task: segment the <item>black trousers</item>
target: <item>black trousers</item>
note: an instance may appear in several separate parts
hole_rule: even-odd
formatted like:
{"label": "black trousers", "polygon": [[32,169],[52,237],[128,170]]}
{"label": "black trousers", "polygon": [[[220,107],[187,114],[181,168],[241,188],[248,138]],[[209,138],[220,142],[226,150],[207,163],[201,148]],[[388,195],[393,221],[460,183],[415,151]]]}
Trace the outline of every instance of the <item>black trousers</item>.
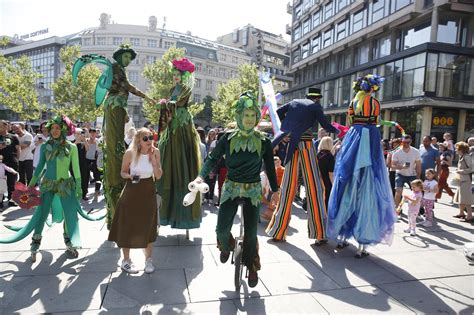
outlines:
{"label": "black trousers", "polygon": [[20,182],[26,185],[29,183],[32,177],[33,173],[33,160],[25,160],[23,161],[19,161],[19,165],[18,169],[19,175],[19,182]]}
{"label": "black trousers", "polygon": [[89,183],[90,179],[90,172],[92,172],[94,181],[95,181],[95,192],[100,191],[101,184],[100,180],[101,180],[102,173],[99,170],[97,166],[97,162],[98,161],[94,160],[87,159],[88,168],[87,175],[87,183]]}

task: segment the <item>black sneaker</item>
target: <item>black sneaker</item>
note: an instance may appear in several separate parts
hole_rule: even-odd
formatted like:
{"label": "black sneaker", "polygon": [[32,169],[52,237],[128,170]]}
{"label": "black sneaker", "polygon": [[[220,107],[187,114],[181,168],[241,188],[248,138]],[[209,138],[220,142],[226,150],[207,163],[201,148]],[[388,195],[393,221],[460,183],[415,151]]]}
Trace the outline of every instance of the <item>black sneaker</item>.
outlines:
{"label": "black sneaker", "polygon": [[221,263],[226,263],[228,260],[230,256],[230,252],[226,251],[221,251],[220,254],[220,259]]}
{"label": "black sneaker", "polygon": [[15,202],[11,201],[8,202],[8,207],[16,207],[17,205]]}

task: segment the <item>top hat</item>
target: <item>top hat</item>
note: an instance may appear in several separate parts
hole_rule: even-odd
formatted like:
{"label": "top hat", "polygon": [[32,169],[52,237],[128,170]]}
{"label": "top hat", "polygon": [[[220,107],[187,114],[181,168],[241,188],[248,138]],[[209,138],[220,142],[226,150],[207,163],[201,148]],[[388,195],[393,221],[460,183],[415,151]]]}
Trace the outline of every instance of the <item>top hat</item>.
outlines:
{"label": "top hat", "polygon": [[313,98],[317,97],[321,98],[322,97],[321,90],[320,88],[308,88],[306,95],[307,98]]}

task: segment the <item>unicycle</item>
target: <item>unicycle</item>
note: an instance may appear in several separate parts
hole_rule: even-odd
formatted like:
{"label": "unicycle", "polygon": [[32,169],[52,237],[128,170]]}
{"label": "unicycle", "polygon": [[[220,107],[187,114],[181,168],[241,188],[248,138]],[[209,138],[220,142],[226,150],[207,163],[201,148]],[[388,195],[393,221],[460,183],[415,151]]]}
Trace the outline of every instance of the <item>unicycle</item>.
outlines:
{"label": "unicycle", "polygon": [[244,227],[243,206],[245,201],[242,197],[237,199],[238,207],[237,211],[240,215],[240,231],[239,236],[235,238],[235,246],[233,252],[232,258],[232,262],[235,266],[234,277],[235,290],[239,292],[242,282],[243,269],[244,265],[243,258],[243,247],[244,231]]}

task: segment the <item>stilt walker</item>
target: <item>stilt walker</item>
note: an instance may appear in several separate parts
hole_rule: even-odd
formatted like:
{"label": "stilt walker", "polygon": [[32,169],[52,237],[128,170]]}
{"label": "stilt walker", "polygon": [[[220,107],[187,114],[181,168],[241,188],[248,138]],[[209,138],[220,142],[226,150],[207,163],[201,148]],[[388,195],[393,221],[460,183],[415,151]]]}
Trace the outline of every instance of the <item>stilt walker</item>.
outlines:
{"label": "stilt walker", "polygon": [[310,88],[305,99],[296,99],[276,110],[281,121],[281,133],[271,142],[274,147],[286,136],[291,136],[284,163],[285,167],[280,198],[278,205],[266,229],[266,233],[276,241],[281,241],[285,239],[291,215],[292,205],[297,189],[299,168],[301,167],[308,201],[308,237],[316,240],[317,245],[324,243],[326,239],[325,229],[326,217],[326,209],[324,200],[325,190],[319,171],[315,148],[312,139],[311,127],[318,121],[327,132],[339,133],[339,130],[332,126],[324,115],[319,100],[322,96],[318,88]]}
{"label": "stilt walker", "polygon": [[348,115],[351,126],[342,143],[342,147],[337,155],[334,176],[334,182],[329,201],[327,230],[328,238],[338,240],[338,248],[347,246],[346,239],[353,237],[360,244],[356,256],[360,258],[368,255],[366,248],[370,244],[384,243],[391,244],[393,235],[396,218],[392,193],[381,144],[381,136],[377,124],[392,123],[380,121],[380,102],[371,95],[378,90],[383,78],[370,74],[354,82],[353,88],[356,95],[349,106]]}
{"label": "stilt walker", "polygon": [[122,160],[125,152],[124,133],[124,127],[129,118],[127,110],[129,92],[150,102],[154,102],[141,91],[128,82],[125,69],[137,55],[135,51],[127,44],[121,44],[113,54],[114,64],[103,56],[95,55],[85,55],[78,59],[74,65],[73,70],[73,77],[76,81],[79,72],[84,66],[90,63],[100,63],[106,65],[107,69],[103,73],[97,82],[95,94],[96,100],[96,107],[104,103],[104,126],[105,130],[104,134],[105,138],[104,159],[104,192],[107,208],[107,227],[109,228],[112,221],[118,199],[121,192],[124,186],[124,181],[120,175]]}
{"label": "stilt walker", "polygon": [[[34,230],[31,246],[31,257],[34,262],[41,243],[43,229],[49,214],[52,213],[52,223],[59,223],[64,220],[64,240],[68,252],[74,256],[78,256],[77,250],[81,245],[77,213],[91,221],[101,220],[104,216],[96,218],[88,216],[81,207],[79,200],[82,195],[81,182],[77,146],[66,139],[66,136],[74,134],[74,124],[65,116],[57,116],[48,122],[46,126],[51,136],[49,140],[41,146],[40,159],[37,167],[29,184],[32,188],[40,179],[41,204],[37,206],[31,220],[22,228],[8,227],[18,232],[10,237],[0,239],[0,243],[11,243],[16,242],[26,237]],[[75,179],[70,173],[70,165],[74,173]],[[53,200],[58,197],[59,203]],[[42,174],[46,165],[44,176]]]}

